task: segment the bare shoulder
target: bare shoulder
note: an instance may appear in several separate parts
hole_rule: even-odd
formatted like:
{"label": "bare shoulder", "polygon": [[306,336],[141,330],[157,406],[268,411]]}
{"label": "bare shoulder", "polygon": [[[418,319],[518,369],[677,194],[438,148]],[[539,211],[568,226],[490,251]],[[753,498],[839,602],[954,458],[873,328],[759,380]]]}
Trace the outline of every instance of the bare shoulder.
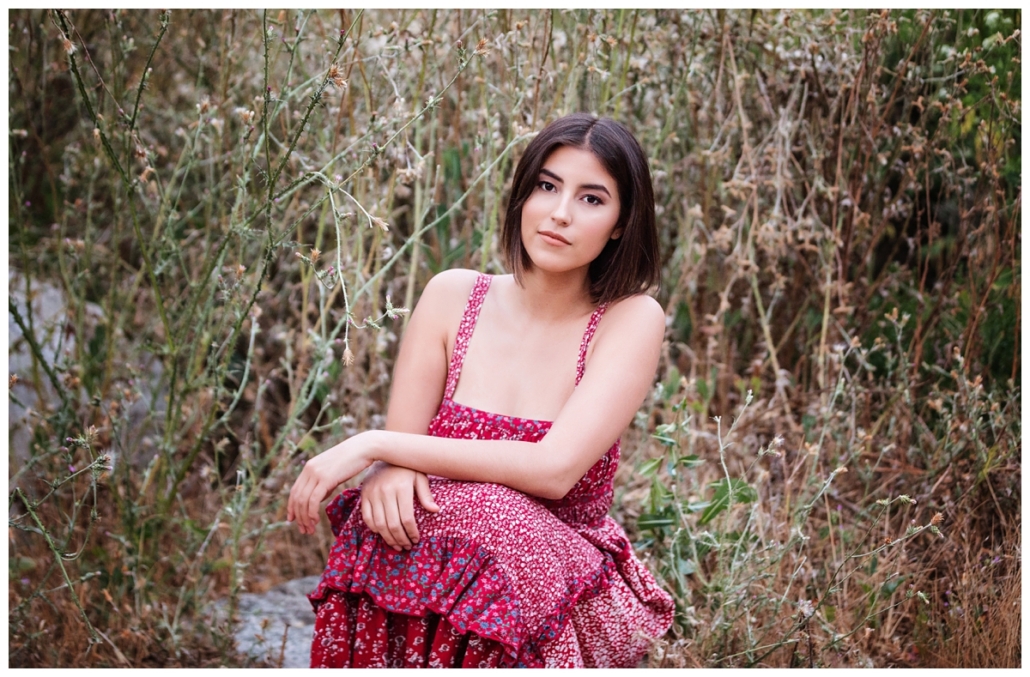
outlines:
{"label": "bare shoulder", "polygon": [[442,310],[456,304],[464,305],[472,289],[479,274],[477,271],[465,269],[450,269],[439,273],[430,279],[423,291],[419,301],[420,305],[431,306],[438,310]]}
{"label": "bare shoulder", "polygon": [[430,279],[416,304],[412,317],[413,322],[417,320],[420,325],[434,326],[437,330],[447,333],[458,323],[472,289],[479,274],[475,270],[453,269],[440,272]]}
{"label": "bare shoulder", "polygon": [[649,334],[656,333],[660,336],[664,334],[665,324],[665,313],[658,301],[649,295],[639,294],[619,300],[612,304],[605,313],[601,326],[608,324],[607,329],[620,333],[627,331],[638,333],[645,332]]}
{"label": "bare shoulder", "polygon": [[449,269],[434,275],[427,284],[423,292],[423,298],[427,296],[436,299],[441,297],[445,298],[457,295],[467,298],[472,289],[479,274],[477,271],[466,269]]}

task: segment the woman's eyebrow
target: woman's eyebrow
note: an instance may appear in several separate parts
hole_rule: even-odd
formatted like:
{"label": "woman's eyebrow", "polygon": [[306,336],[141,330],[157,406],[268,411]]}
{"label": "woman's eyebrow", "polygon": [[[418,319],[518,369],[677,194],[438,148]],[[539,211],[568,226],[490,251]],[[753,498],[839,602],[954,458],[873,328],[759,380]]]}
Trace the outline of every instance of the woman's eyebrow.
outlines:
{"label": "woman's eyebrow", "polygon": [[[610,193],[605,186],[598,184],[585,184],[579,187],[584,189],[600,191],[611,197]],[[554,173],[545,168],[541,168],[539,173],[554,179],[555,180],[563,183],[563,179]]]}

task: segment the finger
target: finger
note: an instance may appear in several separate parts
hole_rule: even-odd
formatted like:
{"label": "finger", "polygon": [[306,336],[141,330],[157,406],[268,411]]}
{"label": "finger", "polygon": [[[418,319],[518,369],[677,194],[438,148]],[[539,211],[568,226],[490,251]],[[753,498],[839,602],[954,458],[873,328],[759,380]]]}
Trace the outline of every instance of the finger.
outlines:
{"label": "finger", "polygon": [[407,536],[401,523],[401,518],[397,506],[397,500],[395,497],[392,501],[388,499],[384,504],[384,511],[386,515],[387,526],[393,538],[396,550],[406,549],[410,548],[411,543]]}
{"label": "finger", "polygon": [[361,511],[363,520],[367,528],[375,534],[375,527],[372,512],[372,506],[369,497],[363,492],[361,504]]}
{"label": "finger", "polygon": [[310,469],[306,467],[299,478],[295,487],[296,491],[294,498],[294,516],[302,533],[307,534],[313,533],[310,516],[309,503],[314,496],[318,482]]}
{"label": "finger", "polygon": [[419,533],[413,510],[413,496],[410,488],[408,491],[398,495],[398,501],[397,506],[402,526],[412,545],[419,543]]}
{"label": "finger", "polygon": [[293,507],[295,519],[299,528],[302,533],[307,533],[306,505],[308,496],[310,490],[308,486],[309,481],[303,472],[302,475],[298,480],[293,497]]}
{"label": "finger", "polygon": [[373,524],[372,531],[378,534],[389,547],[395,547],[388,529],[386,528],[385,515],[381,501],[376,496],[376,500],[370,500],[370,511],[372,516]]}
{"label": "finger", "polygon": [[316,483],[311,492],[307,505],[307,514],[310,533],[314,533],[318,521],[319,505],[325,493],[324,487],[320,483]]}
{"label": "finger", "polygon": [[440,510],[432,494],[428,478],[425,474],[417,472],[414,487],[416,493],[423,508],[429,512],[435,513]]}
{"label": "finger", "polygon": [[290,492],[288,503],[288,520],[292,522],[295,521],[303,533],[303,521],[301,513],[302,498],[304,491],[308,479],[306,475],[302,472],[295,482]]}

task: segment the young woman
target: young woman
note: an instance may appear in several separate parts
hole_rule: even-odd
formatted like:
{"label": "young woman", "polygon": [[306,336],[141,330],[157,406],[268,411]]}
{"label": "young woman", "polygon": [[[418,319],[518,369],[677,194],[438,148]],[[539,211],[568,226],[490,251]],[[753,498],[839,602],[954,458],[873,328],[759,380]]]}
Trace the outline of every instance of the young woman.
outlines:
{"label": "young woman", "polygon": [[395,368],[385,430],[357,434],[307,462],[291,491],[287,515],[305,533],[314,533],[320,503],[343,482],[372,466],[360,489],[346,490],[326,508],[336,540],[318,588],[309,596],[317,611],[311,666],[500,666],[634,667],[672,623],[673,603],[633,552],[622,528],[609,515],[621,436],[652,385],[665,328],[664,313],[656,300],[642,293],[658,283],[659,267],[652,184],[645,156],[628,130],[614,121],[579,113],[554,121],[529,144],[515,172],[503,233],[504,253],[513,275],[493,277],[457,269],[436,275],[426,287],[405,332]]}

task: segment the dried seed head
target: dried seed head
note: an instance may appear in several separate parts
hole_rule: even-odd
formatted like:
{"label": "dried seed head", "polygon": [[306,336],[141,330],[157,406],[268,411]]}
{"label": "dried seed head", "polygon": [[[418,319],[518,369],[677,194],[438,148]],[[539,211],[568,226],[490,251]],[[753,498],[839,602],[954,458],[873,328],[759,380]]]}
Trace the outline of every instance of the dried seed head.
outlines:
{"label": "dried seed head", "polygon": [[354,362],[354,357],[353,353],[349,347],[345,349],[343,356],[343,362],[345,366],[350,367]]}
{"label": "dried seed head", "polygon": [[65,38],[62,41],[62,45],[66,53],[66,54],[70,55],[74,53],[76,49],[75,45],[69,39]]}
{"label": "dried seed head", "polygon": [[19,377],[15,374],[12,373],[9,377],[9,388],[13,388],[14,385],[19,382]]}
{"label": "dried seed head", "polygon": [[237,107],[234,111],[235,114],[240,117],[240,118],[245,125],[250,125],[253,121],[255,116],[255,112],[246,108],[242,107]]}
{"label": "dried seed head", "polygon": [[334,86],[342,90],[346,90],[348,83],[343,77],[342,73],[337,65],[334,64],[330,66],[328,73],[328,79],[332,82]]}
{"label": "dried seed head", "polygon": [[141,183],[145,183],[149,178],[151,174],[155,173],[155,171],[151,166],[147,166],[140,175],[139,179]]}
{"label": "dried seed head", "polygon": [[207,112],[210,108],[210,98],[205,95],[197,106],[199,113],[203,114]]}
{"label": "dried seed head", "polygon": [[384,233],[389,231],[388,223],[383,219],[379,217],[372,217],[371,222],[376,226],[380,228]]}
{"label": "dried seed head", "polygon": [[321,253],[320,249],[314,248],[313,248],[311,252],[311,262],[314,263],[317,261]]}
{"label": "dried seed head", "polygon": [[944,518],[942,513],[939,512],[934,514],[930,522],[932,526],[939,526],[943,522]]}
{"label": "dried seed head", "polygon": [[815,611],[814,607],[811,601],[806,599],[803,599],[798,601],[798,608],[805,618],[809,618],[814,615]]}

